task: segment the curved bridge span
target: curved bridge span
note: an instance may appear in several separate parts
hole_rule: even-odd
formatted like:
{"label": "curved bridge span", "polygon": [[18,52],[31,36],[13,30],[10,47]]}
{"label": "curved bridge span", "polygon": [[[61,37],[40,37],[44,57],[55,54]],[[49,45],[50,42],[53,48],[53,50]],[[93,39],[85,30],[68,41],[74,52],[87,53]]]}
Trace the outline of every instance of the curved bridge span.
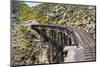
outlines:
{"label": "curved bridge span", "polygon": [[[70,27],[66,27],[54,25],[44,25],[32,24],[27,25],[32,27],[31,28],[37,32],[43,39],[44,42],[48,42],[52,44],[53,45],[49,45],[52,49],[56,48],[57,50],[56,54],[55,56],[53,52],[51,52],[52,54],[52,58],[49,59],[49,62],[52,62],[53,60],[53,63],[58,63],[62,62],[61,63],[65,61],[65,59],[64,59],[67,55],[68,54],[68,50],[64,49],[67,47],[73,47],[73,46],[77,47],[77,49],[81,47],[84,49],[84,60],[77,60],[80,61],[95,61],[96,59],[96,51],[95,40],[86,32],[80,29],[78,29]],[[59,60],[60,57],[62,60]],[[49,30],[49,32],[46,31]],[[66,52],[67,50],[67,54]]]}

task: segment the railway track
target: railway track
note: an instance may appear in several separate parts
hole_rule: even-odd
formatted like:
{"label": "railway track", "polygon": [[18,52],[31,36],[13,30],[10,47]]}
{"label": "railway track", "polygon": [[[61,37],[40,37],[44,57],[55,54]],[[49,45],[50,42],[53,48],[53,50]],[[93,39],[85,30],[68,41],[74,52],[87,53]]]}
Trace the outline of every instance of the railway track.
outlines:
{"label": "railway track", "polygon": [[96,51],[95,46],[96,48],[95,44],[95,41],[89,37],[85,31],[77,29],[74,29],[73,32],[76,32],[80,37],[83,43],[83,45],[81,46],[83,46],[85,50],[84,49],[85,55],[86,62],[87,61],[92,61],[96,60]]}

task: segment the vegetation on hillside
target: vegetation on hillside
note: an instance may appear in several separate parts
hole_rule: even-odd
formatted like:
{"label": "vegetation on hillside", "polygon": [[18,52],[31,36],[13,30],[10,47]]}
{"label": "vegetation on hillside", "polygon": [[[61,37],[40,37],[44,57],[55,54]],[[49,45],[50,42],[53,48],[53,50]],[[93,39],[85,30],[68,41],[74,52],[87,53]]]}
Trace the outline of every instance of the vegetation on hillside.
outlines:
{"label": "vegetation on hillside", "polygon": [[[76,28],[85,30],[88,33],[92,35],[93,39],[95,39],[95,32],[96,32],[95,28],[96,21],[95,12],[95,6],[89,5],[77,5],[71,4],[73,5],[67,4],[58,4],[46,3],[42,3],[34,7],[31,7],[26,4],[27,3],[21,2],[15,2],[15,0],[12,4],[12,12],[11,16],[12,28],[12,48],[11,46],[12,52],[12,56],[11,61],[12,59],[12,64],[17,65],[24,65],[35,64],[39,64],[50,63],[46,61],[48,60],[46,59],[43,61],[42,61],[43,59],[41,58],[42,54],[42,53],[45,54],[45,51],[50,48],[49,47],[47,44],[49,44],[48,42],[44,42],[43,40],[37,32],[33,30],[29,27],[25,26],[26,22],[29,23],[30,20],[34,21],[35,20],[40,24],[46,24],[61,25],[66,27],[67,26]],[[56,49],[55,47],[54,50]],[[42,48],[39,48],[40,47]]]}
{"label": "vegetation on hillside", "polygon": [[19,20],[24,21],[32,20],[36,20],[41,24],[50,24],[61,25],[73,27],[78,28],[80,28],[93,35],[93,36],[95,40],[95,34],[92,33],[95,33],[95,25],[96,23],[95,18],[96,20],[95,15],[95,6],[87,5],[86,6],[82,5],[72,5],[66,4],[68,5],[62,4],[54,4],[46,3],[40,4],[37,6],[33,7],[29,7],[27,4],[23,3],[21,4],[19,10],[20,8],[20,14],[18,18]]}

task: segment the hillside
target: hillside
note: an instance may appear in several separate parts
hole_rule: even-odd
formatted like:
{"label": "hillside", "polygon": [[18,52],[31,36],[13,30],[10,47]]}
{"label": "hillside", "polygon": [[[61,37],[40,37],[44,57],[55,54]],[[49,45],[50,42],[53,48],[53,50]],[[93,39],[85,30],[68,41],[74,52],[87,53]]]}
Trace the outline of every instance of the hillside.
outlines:
{"label": "hillside", "polygon": [[87,5],[88,6],[81,5],[77,5],[61,4],[53,4],[45,3],[47,4],[43,3],[45,4],[41,4],[37,6],[33,7],[29,7],[29,6],[24,4],[24,5],[22,4],[20,8],[21,14],[20,16],[19,14],[19,19],[23,21],[33,20],[37,20],[40,24],[48,24],[61,25],[73,27],[78,28],[80,28],[93,35],[93,36],[95,40],[95,33],[94,35],[95,31],[95,25],[96,23],[95,18],[96,20],[95,15],[95,6],[91,6]]}
{"label": "hillside", "polygon": [[[52,62],[48,62],[47,60],[48,56],[47,58],[48,53],[50,53],[53,49],[55,54],[60,49],[56,49],[56,47],[52,49],[49,48],[53,48],[47,45],[51,44],[47,42],[43,42],[43,40],[39,34],[34,30],[33,31],[30,27],[26,27],[24,24],[32,22],[34,23],[37,22],[38,24],[42,24],[57,25],[66,27],[68,26],[74,28],[82,29],[88,33],[95,41],[96,37],[95,39],[96,27],[96,23],[95,8],[96,10],[95,6],[89,5],[84,5],[66,4],[61,4],[43,3],[38,5],[34,7],[30,7],[30,6],[23,2],[13,2],[16,4],[11,4],[15,6],[12,6],[12,10],[12,14],[11,17],[12,27],[11,31],[12,35],[12,48],[11,46],[12,54],[11,52],[12,57],[11,60],[13,65],[22,65],[37,64],[54,63]],[[52,36],[51,32],[49,32],[50,36]],[[58,35],[59,34],[55,35],[58,36]],[[51,54],[50,55],[52,58]],[[43,59],[42,57],[43,55]],[[40,47],[42,48],[39,48]]]}

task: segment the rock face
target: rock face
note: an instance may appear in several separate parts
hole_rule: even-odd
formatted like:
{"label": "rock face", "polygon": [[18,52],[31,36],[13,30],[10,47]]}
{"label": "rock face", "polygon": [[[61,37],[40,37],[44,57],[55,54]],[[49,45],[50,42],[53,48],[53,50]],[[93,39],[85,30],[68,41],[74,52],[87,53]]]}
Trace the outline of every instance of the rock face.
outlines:
{"label": "rock face", "polygon": [[39,59],[42,64],[46,63],[50,63],[48,62],[47,49],[43,49],[39,57]]}
{"label": "rock face", "polygon": [[67,54],[64,59],[64,62],[74,62],[85,61],[85,59],[84,48],[82,47],[70,46],[66,46],[63,51],[66,52],[67,52]]}

